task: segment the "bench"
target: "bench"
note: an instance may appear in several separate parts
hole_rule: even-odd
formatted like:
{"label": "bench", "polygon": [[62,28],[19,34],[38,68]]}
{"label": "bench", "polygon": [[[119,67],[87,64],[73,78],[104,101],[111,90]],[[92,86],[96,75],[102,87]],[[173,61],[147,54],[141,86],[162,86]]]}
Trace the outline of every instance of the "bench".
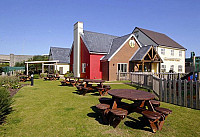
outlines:
{"label": "bench", "polygon": [[117,109],[112,109],[108,112],[111,114],[109,120],[109,124],[115,128],[117,127],[117,126],[121,121],[122,120],[127,116],[128,112],[127,110],[120,108],[115,108]]}
{"label": "bench", "polygon": [[113,99],[111,98],[101,97],[100,99],[99,97],[99,101],[101,104],[105,104],[112,105],[113,103]]}
{"label": "bench", "polygon": [[150,100],[150,101],[154,108],[155,107],[159,107],[160,105],[160,101],[154,100]]}
{"label": "bench", "polygon": [[76,85],[76,87],[78,91],[82,91],[82,90],[84,86],[85,85],[80,84],[78,85]]}
{"label": "bench", "polygon": [[160,113],[147,110],[143,110],[145,111],[142,111],[142,116],[143,114],[144,118],[146,118],[150,124],[150,126],[154,134],[157,130],[160,130],[159,125],[160,127],[159,123],[159,120],[163,120],[164,121],[162,118],[162,114]]}
{"label": "bench", "polygon": [[156,111],[162,114],[163,116],[163,120],[160,120],[159,126],[159,130],[161,130],[164,124],[164,120],[166,119],[168,115],[172,113],[172,110],[166,109],[168,108],[155,107],[155,111]]}
{"label": "bench", "polygon": [[91,88],[85,87],[83,87],[82,90],[82,95],[85,96],[85,95],[89,90]]}
{"label": "bench", "polygon": [[105,93],[105,88],[97,87],[96,88],[96,89],[99,93],[102,97]]}
{"label": "bench", "polygon": [[108,115],[110,109],[110,105],[106,104],[97,104],[96,107],[99,111],[100,112],[104,123],[108,123],[109,116]]}

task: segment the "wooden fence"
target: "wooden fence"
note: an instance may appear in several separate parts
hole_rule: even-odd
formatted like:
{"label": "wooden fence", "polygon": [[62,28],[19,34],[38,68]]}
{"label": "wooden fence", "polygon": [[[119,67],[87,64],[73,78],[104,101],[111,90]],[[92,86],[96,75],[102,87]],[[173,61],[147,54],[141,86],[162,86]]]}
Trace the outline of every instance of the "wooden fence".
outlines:
{"label": "wooden fence", "polygon": [[[126,74],[123,74],[124,77],[122,77],[122,74],[118,74],[119,81],[120,80],[130,80],[132,84],[135,84],[139,86],[147,88],[153,90],[156,95],[158,96],[159,100],[165,102],[174,104],[187,107],[190,108],[200,109],[200,82],[198,81],[190,81],[178,79],[178,81],[176,76],[175,78],[175,74],[170,77],[168,75],[167,78],[161,78],[157,76],[159,75],[154,75],[151,73],[140,73],[130,72]],[[180,74],[178,77],[180,78]]]}

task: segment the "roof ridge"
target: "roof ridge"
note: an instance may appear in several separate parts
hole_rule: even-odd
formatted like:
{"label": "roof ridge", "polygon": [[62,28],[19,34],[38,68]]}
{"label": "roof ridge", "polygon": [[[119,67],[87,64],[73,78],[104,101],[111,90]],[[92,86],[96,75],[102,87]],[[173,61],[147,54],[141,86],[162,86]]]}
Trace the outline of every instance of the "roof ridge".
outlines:
{"label": "roof ridge", "polygon": [[115,37],[120,37],[118,36],[113,35],[102,33],[96,32],[84,30],[84,31],[93,33],[100,34],[107,35]]}

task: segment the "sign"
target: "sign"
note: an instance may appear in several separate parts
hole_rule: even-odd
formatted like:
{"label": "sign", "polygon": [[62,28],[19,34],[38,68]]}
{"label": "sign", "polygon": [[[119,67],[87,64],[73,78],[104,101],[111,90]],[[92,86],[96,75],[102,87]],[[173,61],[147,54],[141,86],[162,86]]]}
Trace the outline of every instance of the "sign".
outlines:
{"label": "sign", "polygon": [[130,40],[129,42],[129,46],[132,48],[135,47],[135,41],[134,40]]}

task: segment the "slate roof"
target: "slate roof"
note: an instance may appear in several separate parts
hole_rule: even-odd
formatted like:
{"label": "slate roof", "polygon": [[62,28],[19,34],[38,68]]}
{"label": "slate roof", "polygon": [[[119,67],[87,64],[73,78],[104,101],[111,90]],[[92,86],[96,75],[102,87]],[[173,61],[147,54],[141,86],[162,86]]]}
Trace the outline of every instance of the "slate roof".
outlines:
{"label": "slate roof", "polygon": [[182,49],[186,49],[185,48],[170,38],[166,35],[161,33],[156,32],[144,29],[136,27],[137,28],[145,34],[156,43],[159,45],[164,46],[176,48]]}
{"label": "slate roof", "polygon": [[59,60],[59,63],[70,63],[70,57],[69,56],[70,48],[66,48],[54,47],[50,47],[50,52],[52,55],[51,56],[53,60]]}
{"label": "slate roof", "polygon": [[117,38],[117,36],[114,36],[106,34],[99,33],[87,31],[84,30],[84,34],[82,36],[84,42],[86,46],[90,53],[91,52],[104,53],[108,53],[110,49],[111,45],[112,42],[114,38]]}
{"label": "slate roof", "polygon": [[150,45],[148,46],[144,46],[139,49],[133,56],[130,61],[141,61],[145,56],[149,50],[152,46]]}
{"label": "slate roof", "polygon": [[116,51],[128,38],[131,34],[127,34],[127,35],[113,39],[111,47],[109,53],[101,60],[106,60],[110,58]]}

